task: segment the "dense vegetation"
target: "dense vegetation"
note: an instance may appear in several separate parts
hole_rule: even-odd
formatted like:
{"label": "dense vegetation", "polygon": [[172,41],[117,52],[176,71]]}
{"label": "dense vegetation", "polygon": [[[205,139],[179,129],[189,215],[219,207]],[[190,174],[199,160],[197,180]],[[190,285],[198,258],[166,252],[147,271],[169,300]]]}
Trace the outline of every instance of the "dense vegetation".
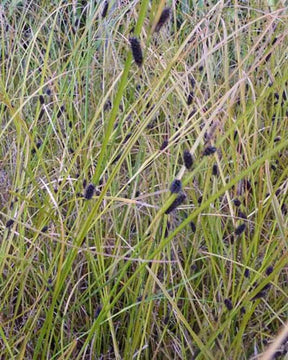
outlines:
{"label": "dense vegetation", "polygon": [[288,14],[286,1],[241,0],[213,1],[190,0],[176,1],[139,0],[129,1],[2,1],[0,5],[0,299],[0,359],[258,359],[266,351],[265,359],[284,358],[287,351],[287,327],[278,335],[288,317],[287,197],[288,187]]}

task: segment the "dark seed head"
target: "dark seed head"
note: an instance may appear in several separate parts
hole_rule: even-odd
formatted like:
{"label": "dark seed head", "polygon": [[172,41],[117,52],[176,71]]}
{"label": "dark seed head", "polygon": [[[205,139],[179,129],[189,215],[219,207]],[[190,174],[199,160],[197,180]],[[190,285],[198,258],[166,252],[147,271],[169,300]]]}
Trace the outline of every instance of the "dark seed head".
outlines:
{"label": "dark seed head", "polygon": [[133,56],[135,63],[140,67],[143,63],[143,56],[141,46],[139,41],[136,37],[132,37],[131,39],[130,37],[130,43]]}
{"label": "dark seed head", "polygon": [[[104,110],[105,111],[106,111],[112,108],[112,104],[110,100],[108,99],[105,103],[103,108]],[[118,126],[118,122],[117,124],[116,128]]]}
{"label": "dark seed head", "polygon": [[165,238],[167,238],[169,234],[170,226],[170,222],[168,221],[166,226],[165,233]]}
{"label": "dark seed head", "polygon": [[239,210],[237,214],[238,216],[239,217],[243,219],[247,219],[247,215],[246,214]]}
{"label": "dark seed head", "polygon": [[192,116],[193,118],[193,116],[196,112],[196,109],[193,109],[189,114],[188,118],[189,120]]}
{"label": "dark seed head", "polygon": [[162,27],[168,20],[170,16],[170,8],[166,7],[168,8],[164,8],[159,19],[157,24],[154,31],[159,32]]}
{"label": "dark seed head", "polygon": [[237,235],[241,235],[245,230],[246,226],[244,222],[243,224],[239,225],[235,230],[235,234]]}
{"label": "dark seed head", "polygon": [[230,299],[225,299],[224,301],[225,307],[226,305],[227,310],[231,311],[233,308],[233,307],[232,303]]}
{"label": "dark seed head", "polygon": [[285,203],[283,203],[283,205],[281,207],[281,211],[284,216],[286,216],[288,211],[287,212],[287,207]]}
{"label": "dark seed head", "polygon": [[263,291],[269,290],[271,287],[271,283],[267,283],[263,288]]}
{"label": "dark seed head", "polygon": [[242,306],[240,310],[241,314],[245,314],[246,312],[246,310],[244,306]]}
{"label": "dark seed head", "polygon": [[191,87],[194,88],[196,83],[194,79],[194,78],[191,77],[190,79]]}
{"label": "dark seed head", "polygon": [[47,87],[46,93],[49,97],[51,94],[51,90],[48,88]]}
{"label": "dark seed head", "polygon": [[89,184],[86,189],[85,192],[84,196],[85,198],[85,199],[89,200],[93,197],[95,189],[95,186],[93,184]]}
{"label": "dark seed head", "polygon": [[286,354],[282,352],[284,351],[278,350],[272,355],[274,356],[270,359],[274,360],[279,359],[281,360],[282,356],[282,355]]}
{"label": "dark seed head", "polygon": [[201,204],[203,199],[203,196],[200,196],[197,201],[198,201],[198,204]]}
{"label": "dark seed head", "polygon": [[196,231],[196,226],[194,222],[192,221],[191,220],[190,225],[191,229],[194,234]]}
{"label": "dark seed head", "polygon": [[48,230],[48,226],[46,224],[41,230],[41,232],[45,232],[44,233]]}
{"label": "dark seed head", "polygon": [[240,200],[236,198],[236,199],[233,200],[235,206],[238,207],[241,205],[241,201]]}
{"label": "dark seed head", "polygon": [[164,140],[160,148],[161,151],[165,149],[168,145],[168,140]]}
{"label": "dark seed head", "polygon": [[186,197],[186,196],[184,193],[180,193],[178,196],[168,208],[165,212],[165,214],[169,214],[170,213],[174,210],[185,201]]}
{"label": "dark seed head", "polygon": [[171,194],[172,193],[179,193],[182,189],[182,185],[181,180],[177,179],[175,179],[172,183],[170,187]]}
{"label": "dark seed head", "polygon": [[251,299],[252,301],[256,300],[260,298],[262,298],[266,296],[266,291],[262,290],[260,291]]}
{"label": "dark seed head", "polygon": [[102,13],[102,18],[105,18],[107,14],[108,10],[109,3],[107,2],[109,1],[105,1]]}
{"label": "dark seed head", "polygon": [[243,182],[244,186],[244,190],[250,192],[252,191],[252,186],[249,180],[245,179],[244,180]]}
{"label": "dark seed head", "polygon": [[268,277],[273,271],[273,266],[269,266],[267,267],[265,272]]}
{"label": "dark seed head", "polygon": [[6,223],[6,228],[9,228],[13,225],[14,221],[13,219],[9,219]]}
{"label": "dark seed head", "polygon": [[42,108],[40,112],[38,117],[38,121],[41,120],[41,119],[43,116],[45,112],[46,111]]}
{"label": "dark seed head", "polygon": [[43,95],[40,95],[39,98],[40,103],[42,106],[45,102]]}
{"label": "dark seed head", "polygon": [[272,54],[271,51],[265,58],[265,62],[268,62]]}
{"label": "dark seed head", "polygon": [[187,104],[188,106],[192,104],[194,96],[194,94],[192,90],[188,95],[187,100]]}
{"label": "dark seed head", "polygon": [[250,272],[248,268],[246,268],[244,272],[244,277],[249,278],[250,274]]}
{"label": "dark seed head", "polygon": [[102,309],[102,307],[100,306],[98,306],[95,311],[94,317],[96,318],[94,319],[98,318],[99,315]]}
{"label": "dark seed head", "polygon": [[41,147],[42,143],[42,141],[38,141],[36,144],[36,147],[31,150],[31,153],[34,154],[36,153],[36,149],[39,149]]}
{"label": "dark seed head", "polygon": [[120,158],[122,154],[122,152],[120,152],[113,160],[111,164],[115,164]]}
{"label": "dark seed head", "polygon": [[209,146],[205,148],[203,154],[204,156],[208,156],[214,154],[216,151],[217,150],[216,147],[210,146]]}
{"label": "dark seed head", "polygon": [[212,170],[212,175],[214,176],[218,176],[219,173],[217,164],[214,164]]}
{"label": "dark seed head", "polygon": [[191,154],[190,151],[186,150],[184,150],[183,157],[184,162],[185,166],[188,170],[191,169],[191,168],[193,164],[193,159]]}
{"label": "dark seed head", "polygon": [[64,105],[61,105],[61,106],[57,114],[57,118],[59,118],[63,113],[65,109]]}
{"label": "dark seed head", "polygon": [[127,134],[124,139],[122,143],[123,144],[125,144],[129,139],[132,135],[132,133],[131,132]]}

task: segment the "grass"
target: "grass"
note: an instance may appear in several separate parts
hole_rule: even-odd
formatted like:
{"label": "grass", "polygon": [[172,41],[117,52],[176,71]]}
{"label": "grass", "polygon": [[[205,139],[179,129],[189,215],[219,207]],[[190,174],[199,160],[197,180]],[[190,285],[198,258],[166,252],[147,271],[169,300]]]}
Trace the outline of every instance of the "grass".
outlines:
{"label": "grass", "polygon": [[[103,13],[105,2],[57,1],[2,1],[0,8],[0,202],[0,359],[267,359],[287,357],[287,285],[288,99],[287,31],[288,5],[285,1],[137,1],[125,2],[109,1],[107,14]],[[131,36],[140,42],[144,59],[135,63],[130,45]],[[158,22],[165,7],[170,7],[170,17],[160,28]],[[95,186],[93,195],[89,201],[84,196],[90,183]],[[173,195],[169,189],[175,178],[182,181]],[[189,169],[185,168],[183,155],[190,150]],[[170,207],[180,195],[182,200],[172,212]]]}

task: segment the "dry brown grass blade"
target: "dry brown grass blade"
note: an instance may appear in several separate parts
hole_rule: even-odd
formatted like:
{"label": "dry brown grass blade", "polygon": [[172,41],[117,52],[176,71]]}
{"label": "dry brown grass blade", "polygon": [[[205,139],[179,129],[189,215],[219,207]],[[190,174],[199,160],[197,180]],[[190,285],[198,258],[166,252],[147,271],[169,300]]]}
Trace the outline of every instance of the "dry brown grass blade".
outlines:
{"label": "dry brown grass blade", "polygon": [[272,360],[274,357],[274,355],[283,342],[284,342],[288,335],[288,320],[285,325],[286,326],[283,326],[279,333],[273,342],[268,348],[263,355],[258,358],[261,360]]}

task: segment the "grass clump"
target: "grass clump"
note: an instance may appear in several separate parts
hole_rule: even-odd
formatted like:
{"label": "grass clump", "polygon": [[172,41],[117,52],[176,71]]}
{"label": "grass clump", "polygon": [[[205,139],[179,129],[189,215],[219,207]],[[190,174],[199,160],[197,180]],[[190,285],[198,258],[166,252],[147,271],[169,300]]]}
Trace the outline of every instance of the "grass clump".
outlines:
{"label": "grass clump", "polygon": [[0,358],[7,359],[210,359],[255,359],[279,352],[285,357],[285,333],[280,330],[287,320],[287,221],[288,125],[287,8],[284,1],[217,2],[211,1],[89,1],[40,1],[3,1],[0,6],[0,249]]}

